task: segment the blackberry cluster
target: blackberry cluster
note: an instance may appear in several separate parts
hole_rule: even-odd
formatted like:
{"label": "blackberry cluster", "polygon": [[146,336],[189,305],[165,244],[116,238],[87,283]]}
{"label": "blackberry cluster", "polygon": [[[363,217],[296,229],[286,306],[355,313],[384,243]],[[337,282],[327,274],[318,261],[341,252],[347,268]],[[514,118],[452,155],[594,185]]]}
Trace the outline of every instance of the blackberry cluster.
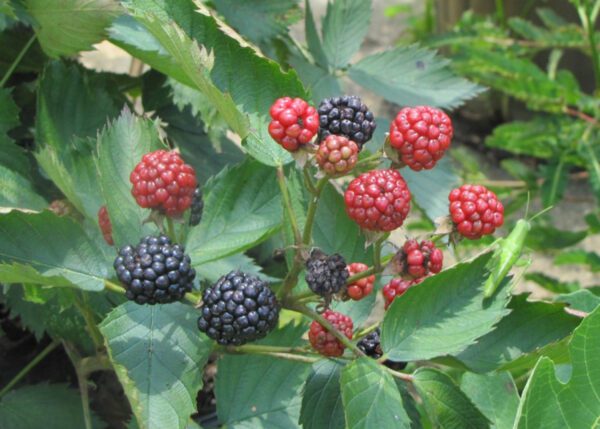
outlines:
{"label": "blackberry cluster", "polygon": [[190,211],[190,215],[189,224],[191,226],[195,226],[199,224],[202,218],[203,211],[204,207],[203,194],[199,185],[195,190],[193,195],[192,200]]}
{"label": "blackberry cluster", "polygon": [[186,292],[191,291],[196,272],[191,266],[190,257],[184,253],[184,247],[178,244],[172,244],[168,237],[161,235],[159,236],[148,236],[142,239],[135,248],[129,245],[120,249],[117,257],[114,262],[114,268],[119,279],[126,289],[127,298],[139,304],[162,304],[181,300]]}
{"label": "blackberry cluster", "polygon": [[328,298],[342,290],[346,285],[349,274],[345,260],[340,254],[327,255],[318,249],[314,249],[311,253],[310,257],[306,263],[306,274],[305,279],[310,289],[316,294]]}
{"label": "blackberry cluster", "polygon": [[340,135],[346,137],[357,144],[360,150],[364,144],[370,140],[376,127],[373,114],[358,96],[343,96],[324,99],[320,104],[317,110],[319,117],[319,133],[318,140],[322,141],[330,135]]}
{"label": "blackberry cluster", "polygon": [[380,342],[380,330],[378,327],[376,330],[370,333],[363,338],[357,343],[357,347],[366,355],[370,357],[375,359],[379,359],[383,354]]}
{"label": "blackberry cluster", "polygon": [[275,295],[266,282],[254,276],[238,271],[232,271],[218,280],[215,284],[204,291],[201,312],[201,316],[198,320],[198,327],[202,332],[222,345],[239,345],[265,337],[277,324],[279,313],[279,308]]}

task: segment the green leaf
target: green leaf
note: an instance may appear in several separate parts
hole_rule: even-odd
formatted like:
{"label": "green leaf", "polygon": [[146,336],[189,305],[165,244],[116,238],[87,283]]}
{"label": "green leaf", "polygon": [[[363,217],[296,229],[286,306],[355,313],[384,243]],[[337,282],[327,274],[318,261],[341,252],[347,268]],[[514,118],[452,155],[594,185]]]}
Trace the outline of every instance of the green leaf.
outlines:
{"label": "green leaf", "polygon": [[519,403],[518,391],[509,372],[481,375],[470,373],[465,373],[462,378],[460,388],[473,403],[492,424],[490,427],[496,429],[512,429],[517,410]]}
{"label": "green leaf", "polygon": [[[50,429],[81,428],[86,427],[80,397],[77,390],[71,388],[65,384],[36,384],[22,387],[7,393],[0,402],[0,427],[4,428],[25,429],[41,428]],[[102,426],[99,420],[93,415],[93,426],[98,428]]]}
{"label": "green leaf", "polygon": [[594,427],[600,419],[600,398],[596,390],[600,384],[600,372],[593,370],[597,367],[600,356],[600,344],[597,340],[597,335],[600,330],[600,310],[597,309],[587,317],[575,331],[569,347],[572,363],[572,373],[569,381],[562,381],[558,380],[555,373],[556,369],[552,361],[544,357],[539,360],[523,392],[514,428],[522,429],[533,428],[563,429],[568,428],[576,429]]}
{"label": "green leaf", "polygon": [[566,313],[562,305],[539,302],[528,302],[526,294],[514,296],[508,306],[511,312],[499,322],[495,329],[481,338],[474,344],[456,356],[460,360],[472,370],[478,372],[489,372],[525,354],[530,353],[548,344],[556,342],[568,336],[579,323],[579,319]]}
{"label": "green leaf", "polygon": [[281,228],[282,212],[279,191],[276,181],[276,171],[251,160],[249,160],[239,165],[227,168],[205,185],[205,204],[202,222],[190,232],[186,246],[195,266],[243,251],[265,240]]}
{"label": "green leaf", "polygon": [[476,340],[491,331],[496,323],[506,314],[508,280],[504,281],[495,294],[488,300],[483,300],[483,287],[489,273],[486,267],[491,255],[487,253],[470,262],[459,264],[427,279],[422,283],[396,298],[386,313],[383,321],[381,338],[383,349],[390,359],[397,361],[407,361],[427,359],[444,355],[454,355],[464,350]]}
{"label": "green leaf", "polygon": [[[108,275],[108,264],[105,257],[103,248],[97,243],[87,237],[81,226],[67,217],[59,217],[47,211],[37,214],[30,214],[14,211],[5,215],[0,215],[0,234],[3,238],[0,242],[0,263],[5,264],[27,264],[36,269],[39,274],[49,277],[61,277],[80,289],[98,291],[104,289],[104,280]],[[14,280],[17,270],[9,270],[5,267],[2,271]]]}
{"label": "green leaf", "polygon": [[197,331],[197,311],[192,307],[179,303],[173,303],[166,305],[141,306],[132,302],[127,302],[114,309],[100,325],[100,329],[107,341],[109,355],[141,428],[185,428],[190,416],[196,409],[196,396],[202,385],[202,370],[211,352],[211,342]]}
{"label": "green leaf", "polygon": [[358,51],[368,31],[371,15],[371,1],[359,0],[336,0],[327,3],[327,10],[322,25],[323,40],[322,47],[329,64],[335,69],[340,69],[346,67],[350,61],[351,57]]}
{"label": "green leaf", "polygon": [[198,277],[209,281],[212,283],[216,282],[221,276],[232,271],[237,270],[258,276],[264,280],[277,280],[264,274],[261,266],[257,265],[253,259],[242,253],[238,253],[227,257],[212,261],[195,266],[196,272]]}
{"label": "green leaf", "polygon": [[584,137],[583,142],[579,147],[579,149],[585,162],[586,169],[589,173],[590,184],[597,200],[600,201],[600,151],[598,150],[597,139],[595,143],[591,143],[588,139]]}
{"label": "green leaf", "polygon": [[563,157],[557,160],[553,160],[542,168],[542,174],[544,181],[541,187],[541,196],[544,207],[549,207],[554,205],[562,198],[568,182],[568,176],[570,172],[569,166],[565,165]]}
{"label": "green leaf", "polygon": [[445,429],[480,428],[489,428],[489,423],[487,418],[481,413],[464,393],[460,389],[448,375],[434,369],[425,368],[421,368],[414,375],[414,385],[417,391],[423,400],[424,406],[434,426]]}
{"label": "green leaf", "polygon": [[340,383],[341,373],[344,366],[341,362],[323,359],[313,364],[311,372],[309,375],[304,388],[301,412],[299,422],[304,429],[320,429],[324,428],[331,429],[345,427],[345,423],[344,410],[342,400]]}
{"label": "green leaf", "polygon": [[289,59],[290,65],[296,70],[307,90],[311,93],[313,103],[318,104],[323,98],[338,96],[343,93],[340,79],[319,65],[312,64],[302,56],[298,54],[292,54]]}
{"label": "green leaf", "polygon": [[541,357],[547,357],[557,364],[570,364],[570,359],[568,347],[568,343],[571,338],[570,335],[562,340],[547,345],[530,353],[525,354],[514,360],[501,366],[498,370],[501,371],[510,371],[514,374],[524,374],[529,373]]}
{"label": "green leaf", "polygon": [[[227,355],[219,361],[215,390],[219,420],[224,425],[231,429],[248,428],[295,428],[300,413],[301,399],[299,394],[310,367],[306,364],[267,356],[253,355]],[[289,324],[285,327],[271,332],[268,337],[256,343],[277,346],[296,346],[302,343],[301,336],[306,331],[306,326]]]}
{"label": "green leaf", "polygon": [[318,66],[323,69],[327,68],[329,63],[326,55],[323,49],[322,43],[315,25],[314,16],[310,4],[310,0],[305,0],[305,26],[306,42],[309,50]]}
{"label": "green leaf", "polygon": [[268,132],[268,124],[264,116],[250,115],[250,130],[247,138],[243,140],[243,146],[248,153],[254,158],[265,165],[276,167],[290,163],[293,159],[291,155],[271,138]]}
{"label": "green leaf", "polygon": [[600,255],[594,252],[590,252],[580,249],[573,249],[575,250],[566,251],[556,256],[553,262],[557,265],[565,265],[569,264],[584,265],[588,265],[590,270],[593,272],[597,272],[600,271]]}
{"label": "green leaf", "polygon": [[146,153],[165,147],[159,136],[158,124],[149,120],[136,117],[126,108],[119,118],[109,124],[98,137],[98,159],[99,181],[112,225],[112,235],[116,245],[136,244],[141,237],[156,232],[155,227],[143,222],[150,215],[150,211],[140,208],[131,194],[130,174]]}
{"label": "green leaf", "polygon": [[341,383],[342,396],[347,426],[354,429],[365,428],[410,428],[410,419],[403,406],[402,398],[394,380],[384,367],[367,357],[362,357],[349,364],[342,370]]}
{"label": "green leaf", "polygon": [[288,27],[297,21],[301,16],[301,11],[297,4],[298,0],[248,0],[241,2],[234,0],[219,0],[215,5],[217,12],[224,16],[227,22],[250,40],[256,43],[266,42],[270,39],[288,34]]}
{"label": "green leaf", "polygon": [[426,216],[433,222],[440,217],[448,215],[448,206],[447,197],[453,188],[458,186],[460,179],[456,174],[449,159],[444,158],[439,161],[434,169],[417,172],[409,169],[404,169],[400,172],[406,181],[413,198],[419,207],[424,211]]}
{"label": "green leaf", "polygon": [[576,291],[581,287],[577,281],[571,282],[562,282],[555,278],[551,277],[539,272],[532,273],[525,273],[525,279],[529,281],[533,281],[545,289],[553,293],[560,293],[564,294]]}
{"label": "green leaf", "polygon": [[119,112],[119,106],[123,100],[104,76],[85,70],[81,66],[53,61],[44,70],[38,93],[36,123],[36,142],[40,148],[36,154],[36,159],[44,171],[77,209],[91,219],[97,219],[97,212],[102,204],[100,186],[92,154],[96,151],[95,139],[99,131],[109,118],[116,117]]}
{"label": "green leaf", "polygon": [[36,31],[37,37],[43,49],[49,56],[54,57],[73,55],[81,51],[92,49],[92,45],[101,41],[106,37],[106,28],[110,25],[111,21],[122,12],[118,2],[114,0],[26,0],[25,3],[30,14],[37,22]]}
{"label": "green leaf", "polygon": [[0,144],[4,145],[7,142],[13,141],[8,137],[7,132],[19,124],[19,108],[13,100],[11,96],[11,89],[0,88]]}
{"label": "green leaf", "polygon": [[583,289],[570,293],[563,294],[556,296],[554,300],[557,302],[563,302],[568,304],[573,309],[590,313],[593,312],[600,303],[600,297],[594,294],[586,289]]}
{"label": "green leaf", "polygon": [[4,166],[0,165],[0,182],[2,185],[0,188],[0,207],[5,208],[11,208],[33,210],[41,210],[47,207],[47,202],[40,196],[36,192],[30,182],[20,175]]}
{"label": "green leaf", "polygon": [[587,231],[579,231],[559,230],[550,225],[546,226],[545,225],[533,224],[525,242],[528,247],[534,250],[541,251],[546,251],[550,249],[560,249],[574,245],[585,239],[587,235]]}
{"label": "green leaf", "polygon": [[449,70],[447,60],[437,57],[435,52],[413,45],[370,55],[362,59],[348,70],[350,78],[359,84],[392,102],[403,106],[430,105],[445,108],[453,108],[482,92],[482,88],[462,78],[457,77]]}

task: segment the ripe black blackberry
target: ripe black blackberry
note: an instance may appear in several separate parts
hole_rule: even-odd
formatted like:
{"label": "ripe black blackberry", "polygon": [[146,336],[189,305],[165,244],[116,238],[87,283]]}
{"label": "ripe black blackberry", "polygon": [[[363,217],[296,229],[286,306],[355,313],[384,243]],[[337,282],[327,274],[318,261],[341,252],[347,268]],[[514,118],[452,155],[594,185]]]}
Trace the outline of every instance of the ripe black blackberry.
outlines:
{"label": "ripe black blackberry", "polygon": [[368,356],[375,359],[379,359],[383,354],[380,343],[380,330],[378,327],[376,330],[370,333],[363,338],[357,343],[357,347],[362,351]]}
{"label": "ripe black blackberry", "polygon": [[342,135],[355,142],[362,150],[362,146],[371,139],[376,126],[373,114],[358,96],[343,96],[324,99],[320,104],[318,109],[319,119],[319,133],[318,140],[323,141],[328,135]]}
{"label": "ripe black blackberry", "polygon": [[[380,340],[380,328],[377,328],[376,330],[370,333],[363,338],[357,343],[357,347],[366,355],[374,359],[379,359],[383,355],[383,351],[381,347]],[[387,360],[382,364],[394,370],[402,370],[406,368],[407,364],[406,362],[398,362]]]}
{"label": "ripe black blackberry", "polygon": [[190,211],[189,226],[195,226],[199,224],[202,218],[203,210],[204,207],[203,194],[200,186],[197,186],[194,192],[191,206]]}
{"label": "ripe black blackberry", "polygon": [[328,302],[332,296],[338,293],[345,288],[349,275],[345,259],[339,254],[327,255],[318,249],[313,249],[309,258],[306,263],[306,274],[305,279],[310,289],[316,294],[325,297]]}
{"label": "ripe black blackberry", "polygon": [[114,268],[119,279],[126,289],[127,298],[139,304],[162,304],[181,300],[186,292],[191,291],[196,272],[191,266],[190,257],[184,253],[184,247],[178,244],[172,244],[167,236],[162,235],[158,236],[148,236],[142,239],[136,247],[128,245],[120,249],[114,263]]}
{"label": "ripe black blackberry", "polygon": [[205,290],[201,310],[202,314],[198,320],[198,327],[202,332],[222,345],[239,345],[265,337],[277,324],[279,313],[279,307],[275,295],[266,282],[254,276],[238,271],[233,271],[223,276],[213,285]]}

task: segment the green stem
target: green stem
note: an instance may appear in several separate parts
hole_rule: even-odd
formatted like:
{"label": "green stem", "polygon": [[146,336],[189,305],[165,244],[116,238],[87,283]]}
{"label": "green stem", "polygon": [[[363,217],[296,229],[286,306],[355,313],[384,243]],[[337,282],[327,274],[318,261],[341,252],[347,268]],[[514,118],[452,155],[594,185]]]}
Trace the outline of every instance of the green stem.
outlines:
{"label": "green stem", "polygon": [[301,237],[299,228],[295,213],[292,204],[290,195],[287,187],[287,183],[284,171],[282,166],[277,166],[277,179],[282,196],[284,207],[287,213],[289,220],[291,226],[293,231],[296,245],[300,245],[301,241]]}
{"label": "green stem", "polygon": [[310,172],[309,168],[310,164],[308,162],[303,169],[303,173],[304,181],[305,185],[311,194],[315,194],[316,193],[316,189],[312,177],[310,176]]}
{"label": "green stem", "polygon": [[242,353],[263,353],[267,352],[274,353],[305,353],[306,351],[304,348],[300,347],[270,346],[266,345],[252,344],[247,344],[240,346],[232,346],[224,347],[225,351],[230,351]]}
{"label": "green stem", "polygon": [[374,245],[374,249],[373,258],[374,264],[373,269],[374,267],[376,273],[381,271],[381,254],[383,243],[387,238],[390,235],[386,234],[375,241]]}
{"label": "green stem", "polygon": [[76,374],[80,391],[85,428],[86,429],[93,429],[92,422],[89,399],[89,392],[87,379],[87,375],[83,373],[81,365],[81,357],[73,345],[67,342],[63,341],[63,346],[75,369]]}
{"label": "green stem", "polygon": [[318,180],[316,185],[314,194],[309,204],[305,226],[302,238],[302,243],[305,245],[309,245],[311,241],[314,222],[320,196],[323,189],[330,179],[328,177],[324,177]]}
{"label": "green stem", "polygon": [[201,296],[198,294],[192,292],[188,292],[184,295],[184,299],[193,305],[196,306],[201,302]]}
{"label": "green stem", "polygon": [[167,233],[169,237],[174,243],[177,242],[177,237],[173,221],[170,217],[166,217],[167,229]]}
{"label": "green stem", "polygon": [[356,333],[354,337],[357,339],[361,338],[369,334],[374,331],[380,326],[379,322],[376,323],[371,325],[367,327],[362,329]]}
{"label": "green stem", "polygon": [[4,87],[5,84],[8,80],[26,53],[32,45],[36,38],[36,36],[34,33],[25,45],[21,50],[8,69],[5,73],[0,83],[0,88]]}
{"label": "green stem", "polygon": [[36,366],[51,352],[61,343],[55,340],[47,346],[26,365],[0,392],[0,398],[4,396],[8,392],[24,377]]}
{"label": "green stem", "polygon": [[119,294],[124,295],[125,295],[126,290],[121,286],[115,283],[105,279],[104,284],[106,289]]}
{"label": "green stem", "polygon": [[104,340],[102,335],[97,326],[95,318],[93,313],[90,307],[87,302],[87,298],[84,291],[82,293],[82,300],[80,300],[78,296],[75,298],[74,303],[76,307],[79,311],[83,317],[85,322],[91,338],[95,346],[96,350],[101,349],[104,345]]}
{"label": "green stem", "polygon": [[338,330],[326,319],[320,314],[315,311],[304,305],[296,305],[298,304],[288,307],[289,309],[303,314],[316,321],[339,340],[342,344],[352,351],[357,357],[365,356],[363,352],[354,344],[342,333]]}
{"label": "green stem", "polygon": [[503,0],[495,0],[496,9],[496,13],[498,21],[503,28],[505,28],[506,24],[505,9]]}

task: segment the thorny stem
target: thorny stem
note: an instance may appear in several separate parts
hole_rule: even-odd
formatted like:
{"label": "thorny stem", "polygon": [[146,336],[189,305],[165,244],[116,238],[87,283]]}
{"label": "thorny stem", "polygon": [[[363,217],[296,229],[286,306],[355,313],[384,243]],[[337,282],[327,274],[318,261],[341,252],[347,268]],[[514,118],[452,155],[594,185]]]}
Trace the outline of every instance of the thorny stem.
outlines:
{"label": "thorny stem", "polygon": [[93,429],[90,408],[87,375],[83,373],[81,365],[81,357],[73,345],[63,340],[63,346],[75,369],[80,391],[85,428],[86,429]]}
{"label": "thorny stem", "polygon": [[21,50],[8,69],[5,73],[0,83],[0,88],[2,88],[8,80],[26,53],[32,45],[36,38],[36,36],[34,33],[25,45]]}
{"label": "thorny stem", "polygon": [[289,307],[287,307],[291,310],[298,312],[307,316],[316,321],[320,324],[339,340],[339,341],[349,349],[358,357],[365,356],[363,352],[354,344],[342,333],[338,330],[326,319],[320,314],[315,311],[304,305],[299,305],[297,304]]}
{"label": "thorny stem", "polygon": [[284,171],[282,166],[277,166],[277,179],[282,196],[284,205],[286,211],[293,231],[296,244],[299,245],[302,241],[298,224],[293,208],[289,192],[288,193],[287,182],[285,176]]}
{"label": "thorny stem", "polygon": [[305,245],[309,245],[312,237],[312,232],[316,213],[321,192],[329,180],[328,177],[324,177],[318,180],[316,185],[314,194],[309,204],[305,226],[302,239],[302,243]]}
{"label": "thorny stem", "polygon": [[564,113],[565,113],[571,116],[576,117],[596,126],[600,126],[600,124],[597,119],[587,114],[576,109],[571,107],[565,106],[563,109]]}
{"label": "thorny stem", "polygon": [[16,375],[0,392],[0,398],[4,396],[7,393],[24,377],[36,366],[51,352],[61,343],[55,340],[47,346],[37,355],[20,371]]}

